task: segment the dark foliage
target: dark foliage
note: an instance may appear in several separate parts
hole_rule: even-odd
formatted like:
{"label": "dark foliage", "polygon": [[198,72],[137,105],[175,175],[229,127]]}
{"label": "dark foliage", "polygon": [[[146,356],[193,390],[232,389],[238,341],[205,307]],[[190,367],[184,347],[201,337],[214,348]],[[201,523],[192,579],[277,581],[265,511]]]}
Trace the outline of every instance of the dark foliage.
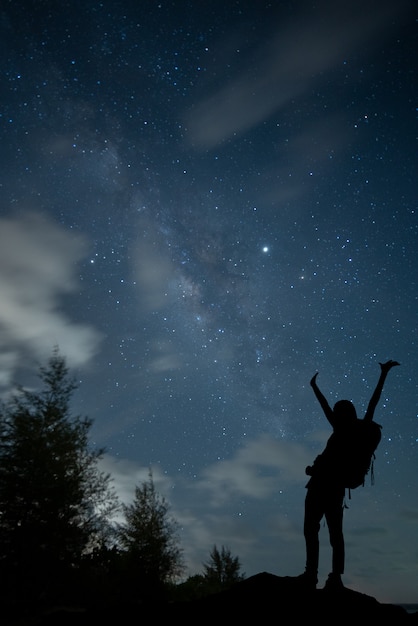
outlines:
{"label": "dark foliage", "polygon": [[141,594],[148,596],[163,593],[176,579],[183,571],[183,558],[177,534],[177,523],[170,513],[169,505],[165,499],[156,492],[151,471],[148,480],[135,488],[135,496],[131,505],[122,505],[126,523],[121,524],[118,531],[118,536],[121,548],[120,560],[121,574],[125,580],[124,591],[131,597],[137,597]]}
{"label": "dark foliage", "polygon": [[104,450],[91,450],[87,441],[91,423],[90,419],[71,416],[69,408],[71,396],[76,387],[74,381],[70,379],[64,358],[55,350],[46,367],[41,367],[38,375],[44,387],[36,393],[19,387],[8,404],[3,406],[0,415],[0,572],[3,582],[0,592],[7,602],[25,603],[58,595],[67,588],[87,553],[106,540],[109,513],[117,507],[117,498],[110,488],[110,477],[99,471],[97,464]]}
{"label": "dark foliage", "polygon": [[241,565],[238,557],[233,557],[229,548],[222,546],[220,552],[215,544],[210,554],[209,561],[203,564],[204,570],[202,574],[198,574],[191,576],[184,582],[177,586],[175,598],[179,600],[184,601],[198,600],[207,596],[227,590],[237,583],[245,580],[245,574],[241,572]]}

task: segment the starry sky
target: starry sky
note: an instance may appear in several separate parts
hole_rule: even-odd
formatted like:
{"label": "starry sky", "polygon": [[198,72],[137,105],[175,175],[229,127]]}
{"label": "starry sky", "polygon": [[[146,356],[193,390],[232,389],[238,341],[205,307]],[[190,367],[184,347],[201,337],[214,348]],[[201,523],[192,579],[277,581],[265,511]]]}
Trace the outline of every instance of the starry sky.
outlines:
{"label": "starry sky", "polygon": [[[248,577],[264,570],[282,576],[300,574],[304,568],[303,512],[306,480],[304,469],[322,449],[331,431],[308,383],[318,370],[318,384],[331,404],[342,397],[353,401],[361,418],[380,373],[379,363],[393,358],[402,364],[390,372],[374,418],[384,427],[375,465],[375,484],[354,491],[345,514],[346,562],[345,585],[387,602],[418,601],[417,390],[417,112],[418,108],[416,3],[412,0],[312,1],[219,0],[61,1],[4,0],[0,9],[1,82],[0,135],[0,392],[6,395],[13,383],[35,384],[37,370],[57,345],[79,385],[72,404],[73,413],[92,417],[91,444],[107,448],[101,466],[111,474],[122,501],[129,502],[151,466],[157,491],[167,499],[178,524],[189,575],[201,572],[214,544],[228,546]],[[320,587],[330,569],[327,528],[321,528]]]}

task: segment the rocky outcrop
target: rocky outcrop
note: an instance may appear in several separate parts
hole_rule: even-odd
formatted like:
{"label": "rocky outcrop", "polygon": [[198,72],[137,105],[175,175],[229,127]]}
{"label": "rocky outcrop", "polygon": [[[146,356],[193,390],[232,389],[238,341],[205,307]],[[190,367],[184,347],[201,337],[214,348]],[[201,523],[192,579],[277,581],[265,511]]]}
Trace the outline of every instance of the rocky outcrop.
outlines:
{"label": "rocky outcrop", "polygon": [[176,603],[169,607],[164,607],[163,611],[168,611],[167,615],[181,620],[182,624],[195,624],[212,619],[218,622],[221,618],[223,623],[246,623],[255,618],[258,623],[268,622],[297,623],[342,624],[363,624],[366,619],[375,626],[381,622],[398,626],[405,624],[418,624],[418,614],[409,615],[401,606],[379,603],[375,598],[346,588],[336,591],[329,591],[322,589],[310,590],[303,588],[295,578],[277,576],[263,572],[238,583],[227,591],[207,597],[197,601],[185,603]]}

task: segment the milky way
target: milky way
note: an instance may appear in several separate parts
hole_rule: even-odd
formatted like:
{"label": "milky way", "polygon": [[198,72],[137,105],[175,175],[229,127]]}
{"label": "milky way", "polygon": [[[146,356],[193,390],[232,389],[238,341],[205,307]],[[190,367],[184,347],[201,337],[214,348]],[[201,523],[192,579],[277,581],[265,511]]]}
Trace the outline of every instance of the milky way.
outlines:
{"label": "milky way", "polygon": [[[418,577],[416,470],[417,156],[416,19],[413,2],[264,2],[114,2],[61,2],[58,12],[53,2],[4,2],[0,20],[2,51],[0,262],[0,386],[4,394],[15,380],[32,385],[37,366],[58,346],[79,381],[73,409],[94,419],[92,442],[107,449],[102,465],[112,474],[122,499],[132,499],[134,487],[152,467],[157,489],[167,497],[180,524],[189,574],[200,572],[214,544],[228,546],[249,575],[264,571],[286,576],[300,573],[304,565],[303,518],[305,470],[330,435],[308,383],[314,372],[330,403],[341,397],[353,400],[361,416],[379,375],[379,361],[397,359],[402,365],[390,374],[375,417],[384,430],[375,465],[376,484],[355,492],[346,513],[347,585],[386,601],[414,602]],[[324,529],[321,577],[328,572],[327,537]]]}

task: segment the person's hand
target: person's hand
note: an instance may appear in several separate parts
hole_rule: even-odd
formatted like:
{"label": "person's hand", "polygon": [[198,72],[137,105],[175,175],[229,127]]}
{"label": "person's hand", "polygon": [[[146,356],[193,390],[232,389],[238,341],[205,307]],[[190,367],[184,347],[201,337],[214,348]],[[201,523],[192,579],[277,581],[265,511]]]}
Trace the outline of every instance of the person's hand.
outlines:
{"label": "person's hand", "polygon": [[387,373],[392,367],[401,365],[399,363],[399,362],[392,360],[390,360],[385,363],[379,363],[379,364],[381,368],[382,372]]}
{"label": "person's hand", "polygon": [[316,384],[316,379],[318,375],[318,373],[317,371],[310,381],[310,385],[313,386]]}

